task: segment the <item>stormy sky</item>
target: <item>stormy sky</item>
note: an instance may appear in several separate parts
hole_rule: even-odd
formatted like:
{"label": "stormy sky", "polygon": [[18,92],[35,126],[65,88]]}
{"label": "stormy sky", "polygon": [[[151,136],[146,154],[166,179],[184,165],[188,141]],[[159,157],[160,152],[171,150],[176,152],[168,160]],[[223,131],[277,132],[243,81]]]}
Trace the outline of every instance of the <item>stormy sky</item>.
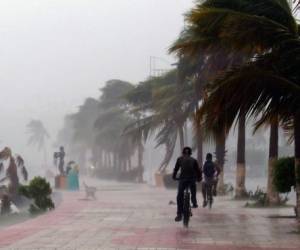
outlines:
{"label": "stormy sky", "polygon": [[[1,113],[0,146],[11,146],[14,152],[23,154],[27,161],[37,163],[39,156],[35,156],[36,151],[27,147],[26,123],[31,119],[41,119],[49,131],[52,140],[55,140],[57,131],[62,125],[64,115],[76,110],[86,97],[99,97],[99,89],[106,80],[118,78],[136,83],[146,78],[149,73],[149,59],[151,55],[163,58],[170,63],[174,62],[174,58],[167,55],[168,46],[173,42],[183,26],[183,14],[193,5],[193,0],[1,0],[0,5],[0,78],[1,93],[0,104]],[[161,61],[161,67],[167,68],[170,64]],[[49,142],[49,151],[54,150]]]}

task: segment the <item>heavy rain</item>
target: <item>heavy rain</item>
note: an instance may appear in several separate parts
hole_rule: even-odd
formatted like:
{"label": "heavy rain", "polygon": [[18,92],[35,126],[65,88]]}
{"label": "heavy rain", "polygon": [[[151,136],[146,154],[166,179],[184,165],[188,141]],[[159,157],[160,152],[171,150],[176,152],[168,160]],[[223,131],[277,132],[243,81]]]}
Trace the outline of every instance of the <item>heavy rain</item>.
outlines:
{"label": "heavy rain", "polygon": [[295,0],[37,0],[1,0],[0,5],[0,75],[1,97],[0,149],[0,249],[137,249],[277,250],[300,249],[300,94],[299,55],[300,41],[299,20],[300,2]]}

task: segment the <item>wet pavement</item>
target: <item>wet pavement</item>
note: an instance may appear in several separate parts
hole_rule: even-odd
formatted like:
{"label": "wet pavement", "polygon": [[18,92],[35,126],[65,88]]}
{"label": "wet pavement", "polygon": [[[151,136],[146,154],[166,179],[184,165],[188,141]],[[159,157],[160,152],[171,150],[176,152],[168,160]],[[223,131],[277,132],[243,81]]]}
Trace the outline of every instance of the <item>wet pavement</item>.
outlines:
{"label": "wet pavement", "polygon": [[[300,249],[300,225],[293,217],[293,208],[269,209],[263,209],[243,208],[244,202],[232,201],[230,197],[217,197],[212,210],[201,208],[194,210],[189,229],[183,228],[182,224],[174,222],[176,206],[168,203],[175,200],[176,191],[154,188],[144,185],[105,183],[97,181],[97,200],[86,200],[83,192],[63,192],[63,201],[54,211],[19,224],[0,230],[0,249],[7,249],[83,249],[119,249],[123,250],[136,249],[157,249],[164,250],[171,249],[228,250],[259,250]],[[198,203],[202,202],[200,195]]]}

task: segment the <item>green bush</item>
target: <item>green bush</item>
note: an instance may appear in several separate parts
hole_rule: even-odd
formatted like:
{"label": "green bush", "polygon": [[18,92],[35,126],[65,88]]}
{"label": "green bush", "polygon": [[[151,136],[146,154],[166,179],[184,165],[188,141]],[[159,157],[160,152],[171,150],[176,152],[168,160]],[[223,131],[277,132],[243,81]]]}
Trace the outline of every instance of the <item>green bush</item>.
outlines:
{"label": "green bush", "polygon": [[287,193],[291,192],[293,186],[294,188],[296,183],[295,176],[295,162],[293,157],[288,157],[286,158],[282,158],[276,161],[274,168],[274,172],[273,181],[274,185],[279,193]]}
{"label": "green bush", "polygon": [[29,185],[24,185],[19,187],[19,193],[24,196],[28,198],[33,200],[34,203],[30,205],[30,206],[29,210],[31,214],[34,214],[48,211],[55,208],[54,204],[50,196],[52,194],[52,190],[49,183],[44,178],[40,177],[35,177],[34,179],[30,181]]}

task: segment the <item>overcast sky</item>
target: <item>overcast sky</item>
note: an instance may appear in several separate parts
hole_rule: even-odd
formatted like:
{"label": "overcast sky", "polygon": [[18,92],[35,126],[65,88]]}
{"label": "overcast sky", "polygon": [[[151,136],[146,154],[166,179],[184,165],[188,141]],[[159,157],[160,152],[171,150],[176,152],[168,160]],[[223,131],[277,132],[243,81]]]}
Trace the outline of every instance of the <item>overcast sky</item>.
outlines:
{"label": "overcast sky", "polygon": [[[169,46],[179,33],[183,25],[183,14],[193,5],[193,0],[0,0],[0,80],[1,92],[0,105],[1,113],[0,146],[11,146],[14,152],[25,154],[24,158],[28,158],[32,151],[25,148],[27,138],[25,125],[31,118],[42,120],[48,128],[52,139],[55,139],[57,131],[62,125],[64,114],[75,111],[85,98],[91,96],[95,97],[99,96],[99,89],[105,81],[114,78],[122,79],[136,83],[146,78],[149,73],[149,56],[161,57],[172,63],[175,60],[167,55],[167,50]],[[163,61],[161,67],[169,67]]]}

